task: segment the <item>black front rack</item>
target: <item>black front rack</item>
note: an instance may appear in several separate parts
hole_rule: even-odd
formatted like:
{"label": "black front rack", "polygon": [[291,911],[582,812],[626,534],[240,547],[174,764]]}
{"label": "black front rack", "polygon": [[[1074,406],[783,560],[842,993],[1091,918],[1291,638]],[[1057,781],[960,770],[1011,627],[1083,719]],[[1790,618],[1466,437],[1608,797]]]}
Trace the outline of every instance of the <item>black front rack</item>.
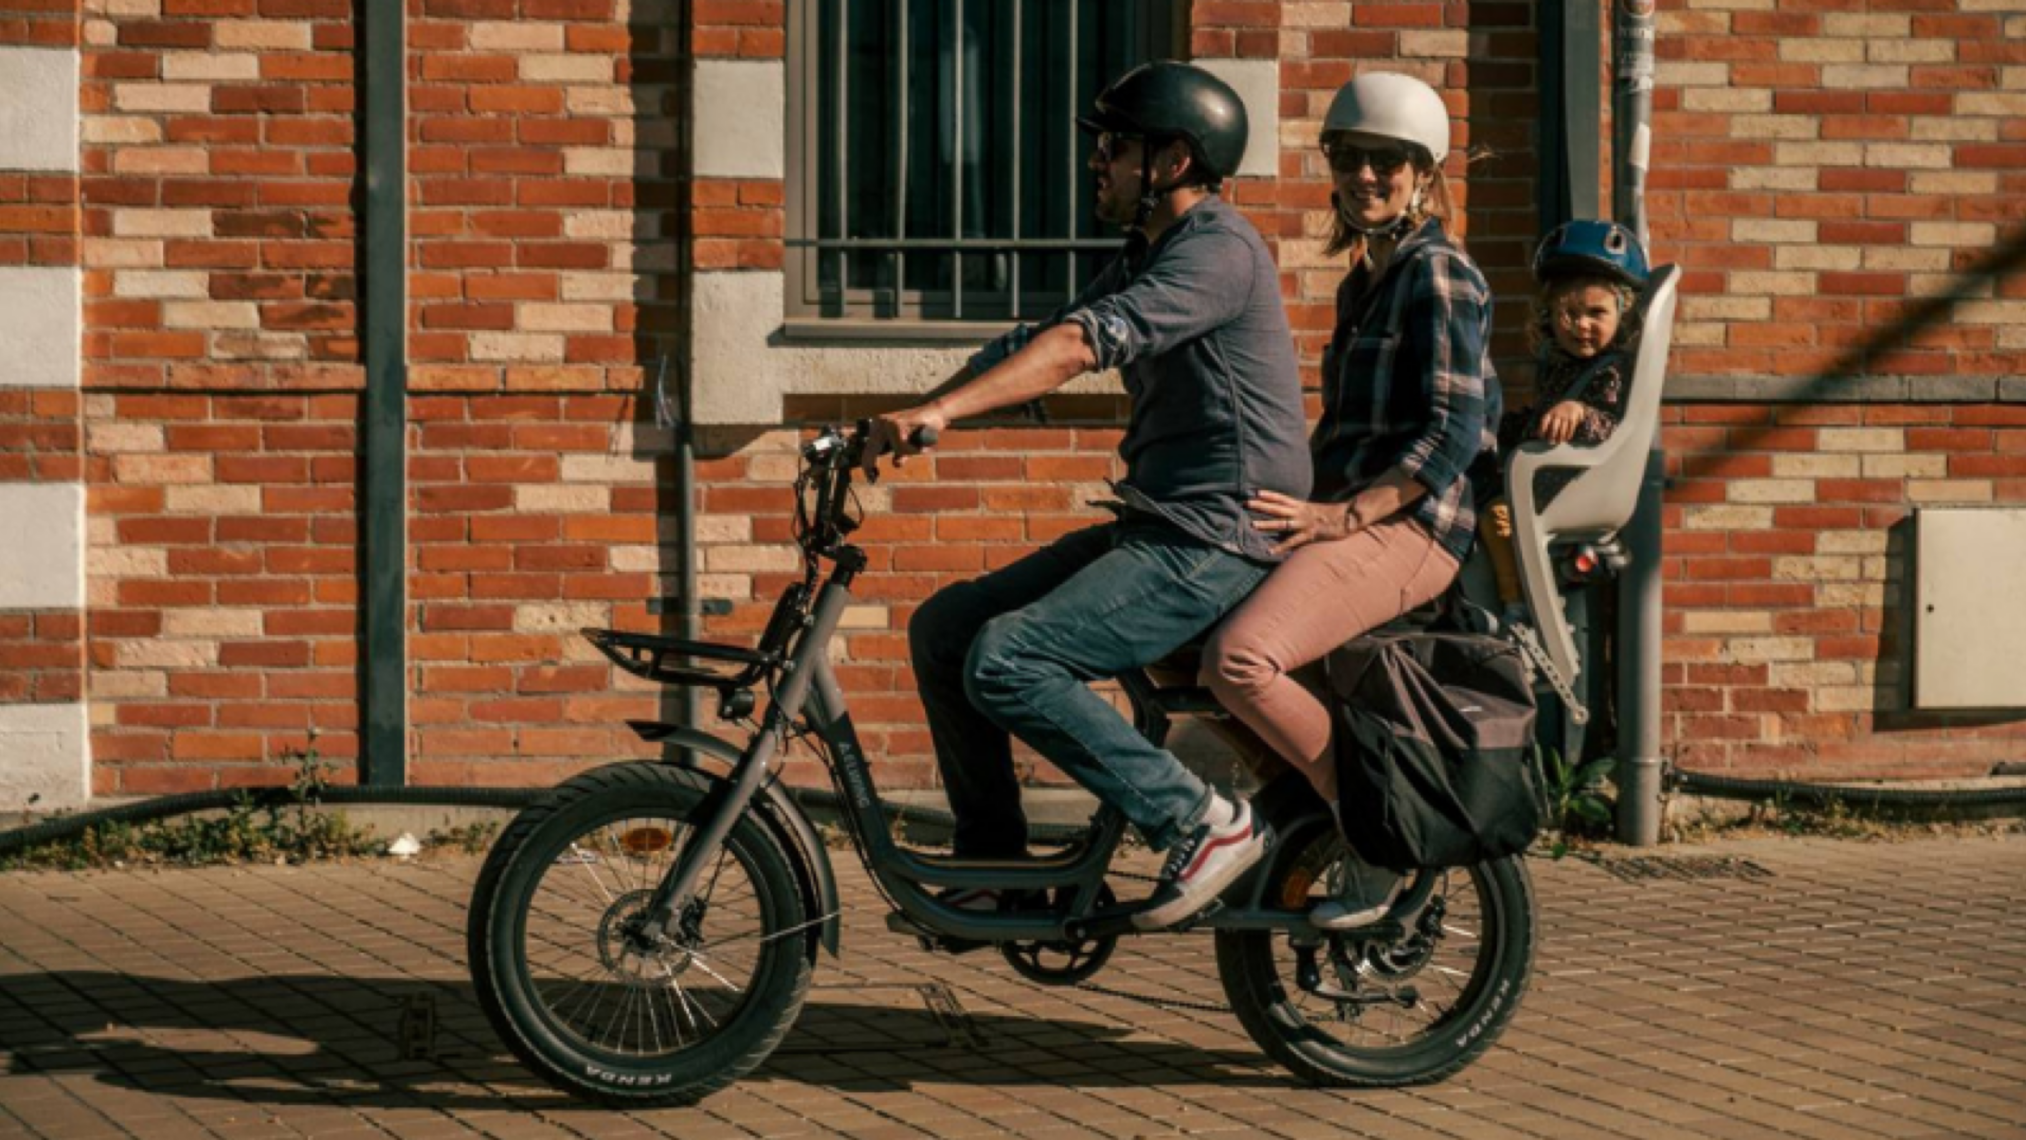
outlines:
{"label": "black front rack", "polygon": [[[751,687],[769,670],[781,666],[782,658],[777,654],[717,643],[694,642],[651,634],[587,627],[579,632],[607,658],[631,674],[662,684],[707,687],[726,692]],[[743,666],[735,673],[691,664],[673,665],[671,660],[687,658],[729,661]]]}

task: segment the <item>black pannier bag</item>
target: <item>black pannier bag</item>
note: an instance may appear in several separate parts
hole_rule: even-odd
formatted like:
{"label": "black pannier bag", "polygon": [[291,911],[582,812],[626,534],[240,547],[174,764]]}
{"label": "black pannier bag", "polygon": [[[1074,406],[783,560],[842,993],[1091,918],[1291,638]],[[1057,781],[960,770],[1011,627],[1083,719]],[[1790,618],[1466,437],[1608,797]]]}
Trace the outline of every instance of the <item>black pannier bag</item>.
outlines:
{"label": "black pannier bag", "polygon": [[1492,637],[1463,633],[1367,634],[1330,653],[1325,664],[1332,717],[1340,818],[1347,840],[1365,862],[1397,870],[1465,866],[1523,851],[1537,834],[1548,811],[1545,783],[1534,759],[1535,702],[1522,654],[1515,645]]}

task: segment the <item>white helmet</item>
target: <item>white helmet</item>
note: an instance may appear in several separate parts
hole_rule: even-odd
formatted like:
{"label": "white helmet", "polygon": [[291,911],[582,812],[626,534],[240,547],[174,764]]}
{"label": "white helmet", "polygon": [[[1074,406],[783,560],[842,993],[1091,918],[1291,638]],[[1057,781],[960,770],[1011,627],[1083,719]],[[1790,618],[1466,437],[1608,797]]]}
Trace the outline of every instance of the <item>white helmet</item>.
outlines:
{"label": "white helmet", "polygon": [[1410,76],[1394,73],[1371,73],[1358,76],[1338,90],[1326,114],[1323,132],[1354,131],[1414,144],[1427,151],[1438,166],[1449,152],[1450,129],[1448,111],[1440,96],[1427,84]]}

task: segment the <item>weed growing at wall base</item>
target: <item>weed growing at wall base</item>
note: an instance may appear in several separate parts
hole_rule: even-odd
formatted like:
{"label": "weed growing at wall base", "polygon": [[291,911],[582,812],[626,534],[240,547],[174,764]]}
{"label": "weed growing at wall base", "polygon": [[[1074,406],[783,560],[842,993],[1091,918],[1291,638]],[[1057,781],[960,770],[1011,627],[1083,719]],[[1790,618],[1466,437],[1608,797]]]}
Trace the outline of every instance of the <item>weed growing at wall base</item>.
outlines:
{"label": "weed growing at wall base", "polygon": [[244,791],[228,809],[132,825],[115,821],[90,827],[76,837],[32,848],[0,860],[0,870],[34,869],[79,870],[169,865],[198,866],[255,863],[285,864],[327,859],[385,855],[387,844],[369,829],[353,824],[342,811],[324,811],[317,808],[335,765],[319,757],[313,742],[308,748],[286,754],[295,768],[287,802],[258,807]]}

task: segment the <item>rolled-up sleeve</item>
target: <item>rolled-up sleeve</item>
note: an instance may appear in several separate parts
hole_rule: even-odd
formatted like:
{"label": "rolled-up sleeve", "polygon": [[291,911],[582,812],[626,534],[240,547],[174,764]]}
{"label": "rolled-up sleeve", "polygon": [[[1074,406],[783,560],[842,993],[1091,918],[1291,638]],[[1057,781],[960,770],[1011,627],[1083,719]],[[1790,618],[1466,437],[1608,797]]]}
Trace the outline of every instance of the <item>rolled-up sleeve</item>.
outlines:
{"label": "rolled-up sleeve", "polygon": [[1100,369],[1117,368],[1138,359],[1157,355],[1234,321],[1251,297],[1254,261],[1244,243],[1235,235],[1213,232],[1187,234],[1122,289],[1066,313],[1063,320],[1082,326]]}
{"label": "rolled-up sleeve", "polygon": [[1413,283],[1402,325],[1403,347],[1409,359],[1422,362],[1420,377],[1429,412],[1424,430],[1403,449],[1398,465],[1410,477],[1438,496],[1469,467],[1483,444],[1487,401],[1487,342],[1491,313],[1488,287],[1459,257],[1427,258]]}

